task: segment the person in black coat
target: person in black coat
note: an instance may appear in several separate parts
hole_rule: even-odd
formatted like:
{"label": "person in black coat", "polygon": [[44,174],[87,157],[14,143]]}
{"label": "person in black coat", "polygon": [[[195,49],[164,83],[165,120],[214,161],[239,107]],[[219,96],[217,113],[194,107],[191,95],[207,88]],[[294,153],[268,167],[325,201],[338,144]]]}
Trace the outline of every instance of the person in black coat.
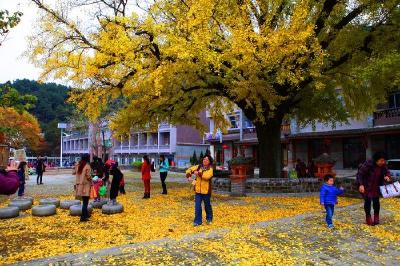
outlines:
{"label": "person in black coat", "polygon": [[123,175],[119,168],[118,169],[118,164],[116,161],[115,163],[111,165],[110,174],[113,176],[111,184],[110,195],[110,201],[114,204],[116,203],[116,199],[118,195],[118,192],[120,188],[120,184],[122,179],[123,179]]}
{"label": "person in black coat", "polygon": [[43,174],[45,171],[45,166],[44,161],[42,157],[39,157],[37,161],[36,167],[37,181],[37,185],[39,185],[43,184],[42,180],[43,176]]}

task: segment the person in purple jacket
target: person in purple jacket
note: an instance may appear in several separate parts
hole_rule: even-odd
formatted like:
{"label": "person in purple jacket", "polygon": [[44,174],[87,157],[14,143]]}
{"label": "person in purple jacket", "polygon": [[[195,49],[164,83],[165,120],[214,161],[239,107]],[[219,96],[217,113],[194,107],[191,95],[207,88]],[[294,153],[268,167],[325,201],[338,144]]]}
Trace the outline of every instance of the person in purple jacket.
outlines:
{"label": "person in purple jacket", "polygon": [[332,220],[334,212],[334,206],[338,203],[337,196],[343,194],[344,190],[342,186],[339,190],[335,185],[334,187],[334,177],[331,175],[326,175],[324,178],[324,182],[325,182],[322,186],[320,190],[320,203],[324,208],[325,206],[326,214],[326,222],[329,229],[333,229],[333,220]]}
{"label": "person in purple jacket", "polygon": [[17,172],[17,163],[13,160],[10,165],[4,170],[5,169],[0,169],[0,195],[11,195],[15,193],[18,189],[20,184],[20,180],[18,175]]}
{"label": "person in purple jacket", "polygon": [[[357,175],[357,182],[359,191],[362,195],[364,199],[364,209],[366,217],[366,223],[371,226],[378,225],[380,221],[379,220],[380,204],[379,200],[380,194],[380,186],[384,185],[385,180],[387,182],[391,181],[391,175],[386,165],[386,155],[382,152],[376,152],[373,156],[372,160],[368,160],[362,164],[359,168]],[[374,219],[372,219],[371,214],[371,202],[374,210]]]}

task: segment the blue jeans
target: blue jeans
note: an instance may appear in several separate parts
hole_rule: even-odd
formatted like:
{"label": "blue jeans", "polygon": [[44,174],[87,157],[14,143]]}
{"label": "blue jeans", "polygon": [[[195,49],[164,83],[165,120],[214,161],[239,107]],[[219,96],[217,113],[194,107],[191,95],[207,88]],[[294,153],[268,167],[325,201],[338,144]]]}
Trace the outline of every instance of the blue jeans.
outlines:
{"label": "blue jeans", "polygon": [[21,183],[21,181],[19,187],[18,192],[18,196],[23,196],[24,194],[25,187],[25,183]]}
{"label": "blue jeans", "polygon": [[204,194],[196,193],[195,196],[195,216],[194,223],[199,225],[202,224],[202,201],[204,201],[206,216],[206,220],[211,222],[213,220],[213,216],[211,204],[210,198],[211,200],[211,195],[209,194]]}
{"label": "blue jeans", "polygon": [[82,196],[82,206],[81,219],[88,219],[89,217],[88,206],[89,200],[89,196]]}
{"label": "blue jeans", "polygon": [[334,204],[324,204],[326,211],[326,222],[328,225],[332,225],[333,224],[332,217],[333,219],[334,209]]}

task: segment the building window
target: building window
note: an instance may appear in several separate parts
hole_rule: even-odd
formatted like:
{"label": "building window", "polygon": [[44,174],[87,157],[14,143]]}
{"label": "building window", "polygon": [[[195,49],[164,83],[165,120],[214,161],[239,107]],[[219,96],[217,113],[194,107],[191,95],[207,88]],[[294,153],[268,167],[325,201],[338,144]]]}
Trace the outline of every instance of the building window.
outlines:
{"label": "building window", "polygon": [[254,128],[254,124],[249,120],[246,118],[245,118],[243,122],[243,126],[245,126],[242,128]]}
{"label": "building window", "polygon": [[229,117],[228,117],[231,124],[231,129],[235,129],[239,128],[239,120],[238,115],[229,115]]}
{"label": "building window", "polygon": [[389,96],[389,101],[388,99],[389,104],[389,108],[391,109],[396,108],[400,108],[400,92],[395,92],[397,93],[394,93]]}

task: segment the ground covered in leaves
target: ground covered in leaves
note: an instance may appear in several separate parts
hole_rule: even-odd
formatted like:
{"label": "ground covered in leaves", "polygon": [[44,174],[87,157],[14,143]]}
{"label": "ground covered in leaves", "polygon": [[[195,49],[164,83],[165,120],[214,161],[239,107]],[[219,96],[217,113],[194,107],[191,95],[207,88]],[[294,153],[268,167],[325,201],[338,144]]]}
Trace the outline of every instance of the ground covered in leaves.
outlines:
{"label": "ground covered in leaves", "polygon": [[[173,183],[167,196],[158,194],[160,189],[159,184],[153,184],[153,194],[151,200],[141,200],[142,185],[138,182],[130,182],[128,177],[127,194],[118,198],[125,208],[124,213],[110,216],[103,215],[99,209],[94,211],[89,223],[79,223],[79,218],[70,216],[68,211],[59,209],[57,215],[44,218],[32,217],[27,210],[20,218],[0,221],[0,264],[7,264],[52,257],[50,260],[42,260],[43,265],[49,262],[63,262],[74,264],[120,265],[161,264],[169,265],[186,264],[220,265],[229,264],[254,265],[275,264],[336,264],[352,258],[361,264],[372,263],[398,264],[400,257],[400,230],[398,226],[400,219],[400,199],[383,200],[383,224],[376,227],[362,226],[363,218],[362,208],[359,199],[341,198],[338,210],[335,216],[336,230],[329,231],[323,222],[323,215],[317,196],[291,197],[255,197],[233,198],[226,195],[213,195],[214,224],[194,228],[192,224],[194,212],[194,201],[193,192],[187,184]],[[55,196],[62,200],[73,198],[68,184],[56,184],[48,187],[42,186],[32,186],[29,193],[35,197],[35,205],[40,197]],[[7,201],[3,196],[1,206],[7,205]]]}

